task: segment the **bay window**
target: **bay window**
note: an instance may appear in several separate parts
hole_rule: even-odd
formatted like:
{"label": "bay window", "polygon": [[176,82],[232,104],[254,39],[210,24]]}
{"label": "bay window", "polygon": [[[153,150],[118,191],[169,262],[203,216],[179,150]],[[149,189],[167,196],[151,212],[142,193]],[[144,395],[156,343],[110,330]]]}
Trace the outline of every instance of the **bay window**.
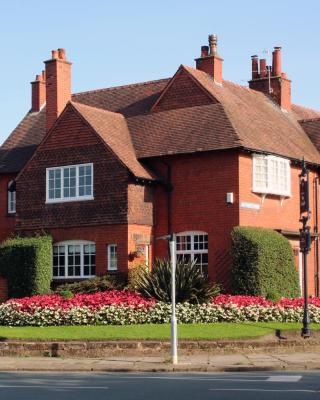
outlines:
{"label": "bay window", "polygon": [[56,279],[81,278],[89,278],[95,276],[95,259],[96,251],[94,242],[82,241],[66,241],[54,244],[53,249],[53,278]]}
{"label": "bay window", "polygon": [[47,168],[46,173],[46,202],[51,203],[81,200],[88,200],[93,199],[93,164],[80,164],[82,165],[65,166],[61,167]]}
{"label": "bay window", "polygon": [[252,191],[257,193],[277,195],[290,197],[291,195],[290,161],[286,159],[279,157],[268,155],[259,155],[255,154],[253,157],[253,180]]}

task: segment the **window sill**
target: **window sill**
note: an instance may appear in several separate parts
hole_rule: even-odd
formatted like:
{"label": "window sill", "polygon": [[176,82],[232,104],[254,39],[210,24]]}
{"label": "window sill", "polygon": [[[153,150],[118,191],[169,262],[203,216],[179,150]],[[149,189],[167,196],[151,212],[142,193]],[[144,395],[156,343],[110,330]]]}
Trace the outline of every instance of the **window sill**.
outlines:
{"label": "window sill", "polygon": [[87,276],[74,276],[68,277],[64,276],[58,277],[53,276],[52,280],[55,281],[67,281],[74,280],[72,281],[87,279],[95,278],[97,276],[95,275],[89,275]]}
{"label": "window sill", "polygon": [[49,204],[66,203],[82,201],[85,201],[94,200],[94,197],[92,196],[85,196],[87,197],[72,198],[68,199],[46,200],[45,204]]}
{"label": "window sill", "polygon": [[6,216],[10,218],[11,218],[16,216],[16,212],[7,212]]}
{"label": "window sill", "polygon": [[259,195],[270,196],[274,196],[282,198],[288,198],[292,197],[292,193],[284,193],[268,192],[256,190],[252,190],[252,192]]}

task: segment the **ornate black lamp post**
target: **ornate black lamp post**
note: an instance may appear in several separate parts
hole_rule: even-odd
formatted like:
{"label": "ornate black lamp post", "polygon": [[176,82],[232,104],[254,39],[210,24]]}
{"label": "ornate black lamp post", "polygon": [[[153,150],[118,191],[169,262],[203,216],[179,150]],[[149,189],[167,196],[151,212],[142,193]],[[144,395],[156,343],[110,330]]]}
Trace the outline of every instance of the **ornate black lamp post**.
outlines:
{"label": "ornate black lamp post", "polygon": [[309,172],[306,167],[305,161],[303,159],[302,166],[302,170],[299,176],[300,180],[300,221],[303,225],[301,230],[300,228],[300,251],[303,255],[303,288],[304,304],[303,327],[301,333],[302,337],[307,338],[311,336],[311,331],[309,327],[310,321],[308,306],[308,278],[307,257],[309,250],[310,252],[311,245],[310,226],[307,225],[309,218],[310,220],[309,197]]}

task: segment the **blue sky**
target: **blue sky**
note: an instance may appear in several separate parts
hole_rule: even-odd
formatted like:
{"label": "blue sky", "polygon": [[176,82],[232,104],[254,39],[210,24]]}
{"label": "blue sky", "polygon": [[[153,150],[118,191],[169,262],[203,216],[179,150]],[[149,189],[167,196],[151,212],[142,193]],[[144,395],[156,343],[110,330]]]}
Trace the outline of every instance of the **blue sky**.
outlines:
{"label": "blue sky", "polygon": [[1,51],[0,74],[0,144],[30,108],[31,94],[30,82],[44,67],[43,61],[50,58],[50,50],[60,47],[66,48],[68,59],[73,62],[72,73],[72,89],[76,92],[172,76],[180,64],[194,65],[193,59],[199,55],[201,45],[207,44],[208,33],[217,33],[219,38],[219,51],[224,60],[223,78],[245,85],[250,76],[250,55],[255,54],[263,55],[263,50],[283,46],[283,70],[292,81],[292,97],[294,102],[320,110],[319,88],[320,84],[320,26],[319,22],[320,4],[319,0],[307,0],[303,2],[295,0],[269,0],[264,2],[256,0],[191,1],[113,0],[56,0],[52,2],[29,0],[12,0],[0,2],[0,35]]}

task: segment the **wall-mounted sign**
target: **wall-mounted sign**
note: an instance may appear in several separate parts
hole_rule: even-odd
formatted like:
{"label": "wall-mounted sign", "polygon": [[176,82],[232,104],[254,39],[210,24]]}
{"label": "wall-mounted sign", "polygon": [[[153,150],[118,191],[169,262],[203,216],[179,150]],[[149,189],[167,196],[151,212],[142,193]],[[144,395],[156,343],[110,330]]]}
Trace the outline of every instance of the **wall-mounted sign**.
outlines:
{"label": "wall-mounted sign", "polygon": [[309,211],[309,186],[307,177],[301,177],[300,182],[300,214],[302,214]]}
{"label": "wall-mounted sign", "polygon": [[240,208],[246,209],[259,210],[260,210],[261,206],[260,204],[248,202],[240,202]]}

